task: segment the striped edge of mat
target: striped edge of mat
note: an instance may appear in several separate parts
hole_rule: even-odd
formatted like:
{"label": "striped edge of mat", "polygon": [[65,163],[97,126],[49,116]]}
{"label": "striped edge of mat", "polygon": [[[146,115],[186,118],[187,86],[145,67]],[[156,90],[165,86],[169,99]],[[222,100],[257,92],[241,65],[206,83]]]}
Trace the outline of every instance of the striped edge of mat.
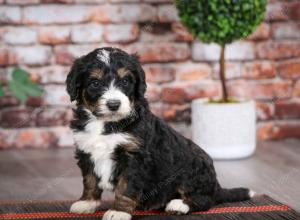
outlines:
{"label": "striped edge of mat", "polygon": [[[143,217],[159,216],[160,219],[212,219],[208,216],[216,218],[218,216],[217,220],[224,219],[248,219],[255,220],[282,219],[295,220],[300,219],[300,215],[289,207],[278,202],[265,195],[262,195],[252,200],[238,203],[224,204],[213,208],[205,212],[194,212],[188,215],[180,216],[174,216],[171,218],[171,215],[161,211],[134,211],[133,215],[139,219]],[[104,210],[103,208],[95,213],[91,214],[77,214],[68,212],[70,205],[73,201],[36,201],[34,202],[0,202],[0,219],[75,219],[100,219],[103,215],[108,207]],[[159,219],[156,217],[150,219]]]}

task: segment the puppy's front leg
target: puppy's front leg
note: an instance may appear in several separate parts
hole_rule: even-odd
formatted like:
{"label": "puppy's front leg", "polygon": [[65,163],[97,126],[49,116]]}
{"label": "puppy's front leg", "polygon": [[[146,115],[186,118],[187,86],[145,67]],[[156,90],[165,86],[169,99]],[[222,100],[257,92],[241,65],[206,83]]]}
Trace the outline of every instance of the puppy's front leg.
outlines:
{"label": "puppy's front leg", "polygon": [[137,204],[137,199],[135,198],[131,198],[124,194],[127,187],[127,182],[122,178],[120,178],[115,190],[115,199],[114,203],[113,208],[107,211],[103,216],[102,220],[130,220],[132,216],[131,215],[132,211],[136,208]]}
{"label": "puppy's front leg", "polygon": [[93,174],[88,174],[84,176],[83,177],[83,186],[84,188],[83,193],[79,201],[73,203],[70,209],[70,212],[77,213],[94,213],[99,205],[100,205],[100,202],[102,191],[98,186],[98,178]]}

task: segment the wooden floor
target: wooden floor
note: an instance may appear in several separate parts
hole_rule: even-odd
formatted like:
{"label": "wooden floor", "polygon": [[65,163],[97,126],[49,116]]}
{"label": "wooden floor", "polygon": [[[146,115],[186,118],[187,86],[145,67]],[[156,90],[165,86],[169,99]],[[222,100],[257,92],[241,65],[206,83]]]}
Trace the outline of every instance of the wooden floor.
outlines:
{"label": "wooden floor", "polygon": [[[80,196],[82,189],[81,178],[79,170],[73,157],[73,149],[59,149],[37,150],[14,150],[0,151],[0,201],[7,200],[63,200],[76,199]],[[223,186],[230,187],[244,186],[249,187],[259,193],[267,194],[276,199],[291,206],[300,212],[300,140],[286,140],[278,142],[268,142],[260,143],[257,151],[253,157],[244,160],[228,161],[216,161],[215,163],[220,182]],[[112,195],[106,193],[107,197]]]}

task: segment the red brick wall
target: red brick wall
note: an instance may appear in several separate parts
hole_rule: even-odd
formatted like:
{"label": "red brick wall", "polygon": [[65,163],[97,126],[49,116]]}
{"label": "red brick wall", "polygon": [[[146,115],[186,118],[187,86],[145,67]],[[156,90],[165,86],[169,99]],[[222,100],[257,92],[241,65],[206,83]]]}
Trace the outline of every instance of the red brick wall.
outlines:
{"label": "red brick wall", "polygon": [[[107,45],[118,46],[130,52],[139,52],[147,74],[148,88],[148,98],[154,112],[186,135],[190,136],[190,104],[192,99],[206,96],[211,97],[220,96],[220,86],[218,80],[218,67],[217,62],[219,48],[214,45],[208,45],[192,40],[191,36],[180,26],[175,8],[170,0],[92,0],[0,0],[0,37],[1,41],[0,54],[0,78],[4,83],[9,76],[13,66],[20,65],[30,71],[32,78],[44,87],[45,92],[42,98],[30,99],[23,107],[15,98],[8,96],[0,99],[0,119],[1,123],[0,134],[0,148],[19,147],[17,148],[31,147],[72,146],[72,140],[67,125],[72,116],[69,99],[65,91],[64,81],[72,60],[76,57],[86,53],[97,47]],[[227,52],[227,71],[230,94],[240,97],[249,97],[257,100],[258,126],[258,139],[277,139],[289,137],[300,137],[300,1],[295,0],[285,1],[273,0],[269,2],[266,20],[253,35],[246,40],[229,46]]]}

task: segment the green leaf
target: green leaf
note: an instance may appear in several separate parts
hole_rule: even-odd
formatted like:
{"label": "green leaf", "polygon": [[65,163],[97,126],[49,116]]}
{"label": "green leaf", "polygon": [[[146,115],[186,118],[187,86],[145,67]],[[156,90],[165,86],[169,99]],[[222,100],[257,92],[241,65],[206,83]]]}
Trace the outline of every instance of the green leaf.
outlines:
{"label": "green leaf", "polygon": [[19,68],[15,68],[12,74],[12,79],[9,84],[9,89],[11,90],[12,94],[16,96],[23,104],[27,101],[28,97],[40,97],[43,91],[40,87],[40,86],[31,81],[30,76],[26,71]]}
{"label": "green leaf", "polygon": [[21,89],[25,92],[24,93],[28,95],[28,96],[37,97],[41,96],[43,91],[38,85],[31,83],[23,84],[19,83],[20,89]]}
{"label": "green leaf", "polygon": [[12,79],[19,82],[26,82],[30,81],[30,79],[29,74],[24,70],[19,68],[15,68],[17,69],[14,69],[12,75]]}
{"label": "green leaf", "polygon": [[28,97],[24,92],[19,86],[17,82],[13,80],[9,82],[9,88],[13,95],[14,95],[22,102],[20,103],[25,103],[27,101]]}
{"label": "green leaf", "polygon": [[1,85],[0,87],[0,97],[3,97],[5,94],[3,89]]}

